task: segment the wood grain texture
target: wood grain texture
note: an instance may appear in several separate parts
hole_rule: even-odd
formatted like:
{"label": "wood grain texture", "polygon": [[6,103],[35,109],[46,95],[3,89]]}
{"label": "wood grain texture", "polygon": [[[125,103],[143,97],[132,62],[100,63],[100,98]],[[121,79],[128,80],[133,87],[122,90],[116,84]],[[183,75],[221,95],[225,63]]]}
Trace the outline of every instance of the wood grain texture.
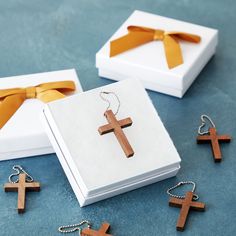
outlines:
{"label": "wood grain texture", "polygon": [[183,231],[185,226],[186,221],[190,210],[200,211],[204,211],[205,209],[205,204],[201,202],[198,202],[192,201],[193,196],[193,192],[189,191],[190,192],[187,192],[184,199],[180,199],[172,197],[169,201],[169,206],[177,207],[181,208],[180,214],[177,222],[176,229],[179,231]]}
{"label": "wood grain texture", "polygon": [[126,156],[126,157],[130,157],[134,155],[134,152],[129,142],[122,129],[128,127],[132,125],[132,121],[131,118],[126,118],[121,120],[117,120],[112,110],[108,110],[104,114],[108,122],[109,123],[98,128],[100,135],[106,134],[111,132],[115,132],[114,133],[124,152]]}
{"label": "wood grain texture", "polygon": [[5,193],[6,192],[18,192],[18,213],[23,213],[25,210],[25,202],[26,196],[25,198],[26,192],[27,191],[40,191],[40,183],[36,182],[32,182],[28,183],[26,181],[26,174],[23,173],[19,175],[19,179],[18,183],[6,183],[4,186]]}
{"label": "wood grain texture", "polygon": [[201,135],[197,136],[197,143],[199,144],[203,144],[210,143],[211,145],[213,155],[215,162],[220,162],[222,159],[222,155],[220,147],[220,143],[229,143],[231,140],[231,136],[227,135],[217,135],[217,132],[215,128],[210,128],[209,131],[209,135]]}
{"label": "wood grain texture", "polygon": [[105,222],[104,222],[100,228],[99,230],[96,230],[98,231],[88,228],[83,229],[81,235],[84,236],[112,236],[111,234],[107,234],[107,230],[108,231],[110,227],[109,223]]}

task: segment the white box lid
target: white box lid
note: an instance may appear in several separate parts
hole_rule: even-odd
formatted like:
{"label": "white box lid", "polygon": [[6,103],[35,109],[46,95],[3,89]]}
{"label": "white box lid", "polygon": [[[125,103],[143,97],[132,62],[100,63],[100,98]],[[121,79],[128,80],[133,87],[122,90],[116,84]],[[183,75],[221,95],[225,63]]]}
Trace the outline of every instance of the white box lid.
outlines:
{"label": "white box lid", "polygon": [[[179,166],[180,158],[176,149],[169,135],[163,125],[149,97],[140,82],[136,80],[127,80],[109,85],[56,101],[47,104],[45,110],[45,116],[60,148],[65,158],[85,197],[112,189],[147,178]],[[123,130],[135,152],[133,157],[127,159],[113,132],[102,136],[98,132],[99,127],[107,123],[104,115],[107,105],[99,96],[100,91],[111,91],[116,93],[122,103],[116,119],[122,119],[127,117],[131,117],[133,121],[133,125]],[[115,110],[115,101],[112,100],[113,110]]]}
{"label": "white box lid", "polygon": [[[115,74],[121,71],[129,77],[131,74],[134,77],[164,85],[165,86],[183,90],[188,87],[198,74],[204,65],[201,64],[205,56],[209,61],[209,55],[212,56],[212,50],[214,53],[217,42],[218,31],[214,29],[177,20],[165,17],[136,10],[114,34],[96,55],[96,64],[97,68],[102,68],[103,70],[114,71]],[[110,41],[111,41],[127,34],[128,33],[127,28],[130,25],[142,26],[157,29],[161,29],[167,31],[176,31],[200,35],[201,39],[201,42],[197,44],[188,42],[181,40],[179,41],[181,46],[184,63],[172,69],[168,68],[165,55],[163,43],[162,41],[154,41],[143,45],[120,54],[111,58],[109,57],[110,49]]]}
{"label": "white box lid", "polygon": [[[0,160],[30,156],[36,155],[45,154],[46,151],[53,152],[51,145],[40,119],[40,115],[44,107],[44,103],[36,99],[27,99],[11,118],[3,127],[0,131]],[[76,85],[76,89],[75,93],[82,92],[82,88],[79,81],[75,70],[73,69],[58,71],[34,74],[17,76],[2,78],[0,80],[0,89],[34,86],[43,83],[57,81],[70,80],[74,81]]]}

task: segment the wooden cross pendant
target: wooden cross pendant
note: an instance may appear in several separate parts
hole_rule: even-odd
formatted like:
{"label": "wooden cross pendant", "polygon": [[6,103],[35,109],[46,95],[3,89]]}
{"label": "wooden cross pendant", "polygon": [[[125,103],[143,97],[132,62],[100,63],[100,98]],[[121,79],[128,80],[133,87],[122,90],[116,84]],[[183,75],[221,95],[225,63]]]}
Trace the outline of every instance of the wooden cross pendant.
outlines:
{"label": "wooden cross pendant", "polygon": [[131,146],[122,129],[128,127],[132,125],[132,121],[131,118],[126,118],[121,120],[117,120],[112,110],[107,110],[104,114],[109,124],[104,125],[100,127],[99,126],[98,132],[99,130],[100,135],[106,134],[111,132],[115,132],[114,133],[124,152],[126,156],[126,157],[130,157],[134,155],[134,152]]}
{"label": "wooden cross pendant", "polygon": [[177,222],[176,229],[179,231],[183,231],[184,229],[188,214],[190,209],[197,211],[204,211],[205,209],[205,205],[204,203],[192,201],[193,196],[193,192],[189,191],[190,192],[187,192],[184,199],[180,199],[172,197],[170,198],[169,202],[169,206],[177,207],[181,208],[180,214]]}
{"label": "wooden cross pendant", "polygon": [[6,192],[18,192],[18,213],[23,213],[25,209],[25,197],[26,191],[40,191],[40,183],[36,182],[26,182],[26,174],[22,173],[23,174],[19,174],[19,179],[18,183],[6,183],[4,186],[5,193]]}
{"label": "wooden cross pendant", "polygon": [[217,135],[217,133],[216,128],[210,128],[209,131],[209,135],[201,135],[197,136],[197,143],[200,144],[211,143],[211,147],[212,149],[213,155],[215,162],[219,162],[222,160],[222,156],[220,147],[219,143],[228,143],[231,141],[231,137],[228,135]]}
{"label": "wooden cross pendant", "polygon": [[110,226],[106,221],[105,224],[104,222],[98,231],[90,229],[91,228],[86,228],[82,230],[82,234],[80,235],[85,236],[113,236],[110,234],[105,233],[109,230]]}

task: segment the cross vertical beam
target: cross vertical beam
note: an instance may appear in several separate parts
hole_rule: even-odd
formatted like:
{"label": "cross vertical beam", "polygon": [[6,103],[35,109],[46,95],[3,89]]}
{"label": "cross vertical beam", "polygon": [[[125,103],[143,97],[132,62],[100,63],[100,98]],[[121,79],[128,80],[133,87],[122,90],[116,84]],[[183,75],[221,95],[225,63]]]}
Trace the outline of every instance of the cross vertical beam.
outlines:
{"label": "cross vertical beam", "polygon": [[99,127],[98,132],[99,130],[100,135],[106,134],[111,132],[115,132],[114,133],[124,152],[126,156],[126,157],[130,157],[134,155],[134,152],[129,142],[122,129],[128,127],[132,125],[132,121],[131,118],[121,119],[123,120],[117,120],[112,110],[108,110],[104,114],[109,124]]}

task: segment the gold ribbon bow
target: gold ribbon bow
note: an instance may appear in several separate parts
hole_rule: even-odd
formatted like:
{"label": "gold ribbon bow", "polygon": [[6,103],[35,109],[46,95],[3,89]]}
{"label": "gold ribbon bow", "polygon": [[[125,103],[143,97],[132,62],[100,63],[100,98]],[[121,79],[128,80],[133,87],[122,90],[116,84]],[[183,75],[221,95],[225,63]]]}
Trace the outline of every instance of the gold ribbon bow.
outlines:
{"label": "gold ribbon bow", "polygon": [[64,93],[71,92],[75,90],[75,83],[72,81],[56,81],[58,82],[53,82],[45,83],[35,86],[24,88],[18,88],[6,89],[0,90],[0,129],[2,128],[18,109],[23,103],[26,99],[36,98],[46,103],[49,102],[65,97]]}
{"label": "gold ribbon bow", "polygon": [[163,41],[165,52],[167,62],[169,69],[173,68],[183,63],[183,59],[180,45],[178,40],[183,40],[194,43],[200,43],[201,37],[197,35],[180,32],[166,32],[162,30],[155,30],[155,29],[138,26],[128,26],[128,34],[124,36],[114,40],[110,42],[110,57],[116,56],[121,53],[139,46],[152,41],[159,40]]}

